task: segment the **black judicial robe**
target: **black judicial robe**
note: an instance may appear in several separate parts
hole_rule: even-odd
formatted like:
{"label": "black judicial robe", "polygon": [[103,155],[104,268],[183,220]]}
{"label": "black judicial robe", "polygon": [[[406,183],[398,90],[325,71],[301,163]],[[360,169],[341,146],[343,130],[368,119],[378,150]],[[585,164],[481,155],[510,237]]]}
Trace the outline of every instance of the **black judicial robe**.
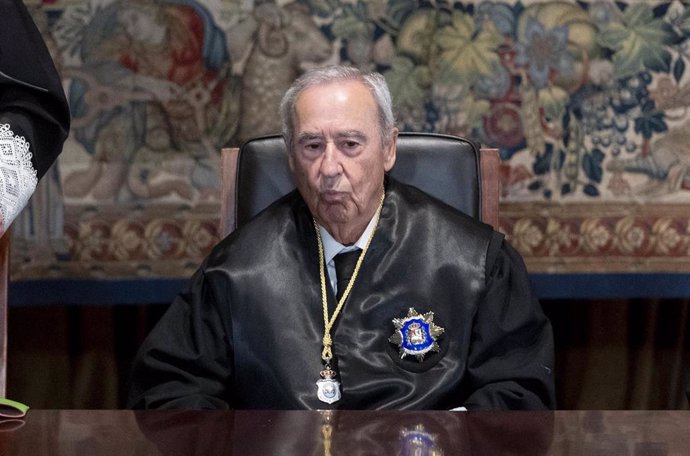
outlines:
{"label": "black judicial robe", "polygon": [[42,177],[58,156],[67,137],[70,125],[70,115],[61,80],[57,72],[50,54],[41,35],[21,0],[0,0],[0,16],[2,23],[0,30],[0,124],[9,124],[15,135],[23,136],[31,145],[32,163],[39,179]]}
{"label": "black judicial robe", "polygon": [[[323,324],[317,245],[311,214],[296,190],[281,199],[219,243],[144,342],[133,365],[128,406],[135,408],[342,409],[449,409],[462,406],[472,409],[541,409],[554,407],[552,328],[531,291],[526,271],[519,254],[491,229],[414,188],[387,178],[385,199],[379,225],[349,297],[332,331],[334,351],[343,398],[330,406],[318,400],[316,383],[323,368],[321,357]],[[411,356],[401,358],[397,347],[388,340],[395,330],[392,319],[405,317],[410,307],[421,313],[434,311],[434,322],[446,330],[438,339],[440,351],[426,355],[422,362]]]}

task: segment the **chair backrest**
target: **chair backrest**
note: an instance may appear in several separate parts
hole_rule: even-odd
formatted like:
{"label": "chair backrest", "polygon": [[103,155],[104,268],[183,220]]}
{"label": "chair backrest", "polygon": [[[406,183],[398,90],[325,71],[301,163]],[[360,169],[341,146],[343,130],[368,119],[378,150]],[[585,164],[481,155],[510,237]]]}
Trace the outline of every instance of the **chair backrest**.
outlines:
{"label": "chair backrest", "polygon": [[8,299],[9,257],[9,245],[10,233],[8,231],[0,237],[0,398],[5,397],[6,389],[7,341],[7,321]]}
{"label": "chair backrest", "polygon": [[[462,137],[438,134],[401,132],[398,137],[396,162],[389,174],[401,182],[415,186],[458,209],[497,228],[498,223],[499,175],[499,158],[497,149],[480,149],[476,143]],[[289,168],[285,144],[280,134],[252,139],[243,144],[241,148],[225,148],[222,152],[222,182],[221,235],[226,235],[246,222],[272,202],[295,188]]]}

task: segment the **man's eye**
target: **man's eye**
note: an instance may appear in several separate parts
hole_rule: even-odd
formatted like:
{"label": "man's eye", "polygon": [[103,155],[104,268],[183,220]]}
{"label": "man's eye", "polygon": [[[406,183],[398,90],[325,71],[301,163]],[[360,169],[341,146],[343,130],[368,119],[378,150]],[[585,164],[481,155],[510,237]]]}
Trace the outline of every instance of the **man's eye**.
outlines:
{"label": "man's eye", "polygon": [[350,140],[346,140],[341,143],[340,146],[341,151],[342,151],[350,155],[355,154],[359,151],[361,145],[358,141]]}
{"label": "man's eye", "polygon": [[312,154],[317,152],[321,150],[321,144],[317,143],[308,143],[304,145],[304,151]]}
{"label": "man's eye", "polygon": [[307,157],[311,158],[315,158],[321,152],[322,148],[322,147],[321,143],[316,142],[318,143],[307,143],[303,144],[302,149],[302,153]]}
{"label": "man's eye", "polygon": [[346,150],[351,150],[356,148],[360,146],[359,142],[352,140],[346,140],[341,142],[341,146],[340,147]]}

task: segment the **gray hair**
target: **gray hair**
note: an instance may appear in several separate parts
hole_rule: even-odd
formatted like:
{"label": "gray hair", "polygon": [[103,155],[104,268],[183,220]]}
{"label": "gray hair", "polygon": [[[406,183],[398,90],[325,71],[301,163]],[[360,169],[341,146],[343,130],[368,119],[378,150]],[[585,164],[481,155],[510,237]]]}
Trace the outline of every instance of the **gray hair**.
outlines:
{"label": "gray hair", "polygon": [[316,86],[335,82],[358,81],[362,83],[369,89],[377,105],[380,131],[380,137],[382,145],[389,145],[392,138],[391,132],[395,125],[395,120],[393,112],[391,95],[384,77],[379,73],[375,72],[365,73],[356,68],[347,66],[329,66],[310,70],[297,79],[284,95],[280,105],[280,112],[282,124],[282,133],[288,150],[292,150],[294,134],[294,127],[295,105],[298,97],[307,89]]}

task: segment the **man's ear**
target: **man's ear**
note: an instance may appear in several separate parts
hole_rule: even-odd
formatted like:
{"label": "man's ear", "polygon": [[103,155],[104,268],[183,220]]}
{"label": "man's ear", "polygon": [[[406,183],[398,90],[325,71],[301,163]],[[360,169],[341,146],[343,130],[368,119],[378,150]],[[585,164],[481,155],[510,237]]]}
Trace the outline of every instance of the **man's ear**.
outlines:
{"label": "man's ear", "polygon": [[397,149],[397,145],[398,129],[394,128],[391,134],[391,140],[389,144],[384,148],[384,168],[386,172],[390,171],[393,167],[395,163],[396,159]]}

